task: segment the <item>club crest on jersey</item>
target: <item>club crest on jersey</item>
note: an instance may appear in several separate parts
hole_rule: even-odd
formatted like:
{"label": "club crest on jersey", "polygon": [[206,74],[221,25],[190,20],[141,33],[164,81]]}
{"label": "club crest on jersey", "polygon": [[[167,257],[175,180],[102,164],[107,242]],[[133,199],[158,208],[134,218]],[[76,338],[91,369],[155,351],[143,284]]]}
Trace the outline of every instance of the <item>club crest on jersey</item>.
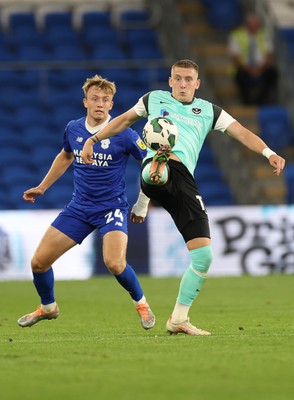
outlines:
{"label": "club crest on jersey", "polygon": [[138,138],[136,142],[140,149],[141,148],[143,150],[147,149],[146,148],[146,145],[144,143],[141,139],[142,138]]}
{"label": "club crest on jersey", "polygon": [[161,108],[160,113],[163,117],[165,117],[169,115],[169,112],[167,110],[163,109],[162,110]]}
{"label": "club crest on jersey", "polygon": [[106,138],[108,139],[105,139],[101,140],[101,146],[104,150],[105,149],[109,148],[110,143],[110,139]]}
{"label": "club crest on jersey", "polygon": [[198,108],[192,108],[192,112],[197,115],[198,114],[200,114],[202,110]]}

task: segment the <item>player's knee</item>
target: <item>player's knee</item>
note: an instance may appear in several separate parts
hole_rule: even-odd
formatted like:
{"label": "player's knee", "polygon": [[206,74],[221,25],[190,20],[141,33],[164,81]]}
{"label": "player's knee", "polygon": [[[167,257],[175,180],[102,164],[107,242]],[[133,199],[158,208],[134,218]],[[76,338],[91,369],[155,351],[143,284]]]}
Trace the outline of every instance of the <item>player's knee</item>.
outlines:
{"label": "player's knee", "polygon": [[112,274],[117,275],[121,274],[124,270],[126,266],[126,260],[116,259],[112,257],[104,257],[104,262],[107,268]]}
{"label": "player's knee", "polygon": [[[145,182],[150,185],[157,185],[160,183],[151,180],[150,177],[150,170],[151,162],[149,163],[147,163],[143,169],[141,174],[144,181]],[[160,180],[163,184],[164,183],[167,181],[168,177],[168,170],[166,166],[165,166],[161,177]]]}
{"label": "player's knee", "polygon": [[192,263],[192,267],[195,272],[202,276],[206,276],[206,275],[213,260],[213,254],[212,249],[210,245],[195,249],[190,251],[190,252]]}
{"label": "player's knee", "polygon": [[32,257],[31,262],[31,268],[33,272],[40,273],[45,272],[51,267],[51,263],[49,263],[45,261],[42,261],[36,254]]}

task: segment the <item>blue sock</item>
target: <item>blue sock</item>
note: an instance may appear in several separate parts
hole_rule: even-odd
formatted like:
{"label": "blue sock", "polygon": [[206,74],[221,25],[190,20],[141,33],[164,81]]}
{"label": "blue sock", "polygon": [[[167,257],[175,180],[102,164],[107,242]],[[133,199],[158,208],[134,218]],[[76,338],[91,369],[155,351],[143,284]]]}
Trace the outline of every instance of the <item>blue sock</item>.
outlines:
{"label": "blue sock", "polygon": [[122,287],[127,290],[134,301],[138,301],[143,297],[143,293],[142,289],[135,272],[132,267],[128,264],[127,264],[125,269],[122,273],[118,275],[114,275],[115,277]]}
{"label": "blue sock", "polygon": [[52,267],[49,267],[51,268],[44,273],[39,273],[33,272],[33,277],[34,277],[33,281],[37,291],[41,299],[41,304],[45,305],[48,304],[52,303],[55,301],[54,292],[54,275]]}

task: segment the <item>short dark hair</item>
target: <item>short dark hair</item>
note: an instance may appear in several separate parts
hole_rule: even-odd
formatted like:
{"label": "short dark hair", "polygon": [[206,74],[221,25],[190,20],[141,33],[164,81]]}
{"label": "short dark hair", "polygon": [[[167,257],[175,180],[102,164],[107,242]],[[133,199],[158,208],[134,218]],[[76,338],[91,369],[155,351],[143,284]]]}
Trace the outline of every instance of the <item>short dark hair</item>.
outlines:
{"label": "short dark hair", "polygon": [[179,60],[172,65],[171,70],[172,70],[172,72],[175,67],[186,68],[191,68],[195,69],[196,72],[199,73],[199,67],[196,63],[192,61],[187,59],[182,59],[184,60]]}

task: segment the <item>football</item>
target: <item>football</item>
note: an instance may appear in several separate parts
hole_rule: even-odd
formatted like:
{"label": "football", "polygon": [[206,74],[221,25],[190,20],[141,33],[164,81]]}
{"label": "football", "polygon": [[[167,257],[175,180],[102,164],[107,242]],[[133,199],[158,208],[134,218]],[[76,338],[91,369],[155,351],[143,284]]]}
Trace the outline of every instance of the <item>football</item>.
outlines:
{"label": "football", "polygon": [[158,117],[153,119],[152,119],[147,122],[143,129],[142,136],[145,143],[147,147],[155,151],[157,151],[160,147],[165,146],[169,146],[172,148],[176,144],[178,137],[178,131],[177,127],[170,119],[163,117]]}

